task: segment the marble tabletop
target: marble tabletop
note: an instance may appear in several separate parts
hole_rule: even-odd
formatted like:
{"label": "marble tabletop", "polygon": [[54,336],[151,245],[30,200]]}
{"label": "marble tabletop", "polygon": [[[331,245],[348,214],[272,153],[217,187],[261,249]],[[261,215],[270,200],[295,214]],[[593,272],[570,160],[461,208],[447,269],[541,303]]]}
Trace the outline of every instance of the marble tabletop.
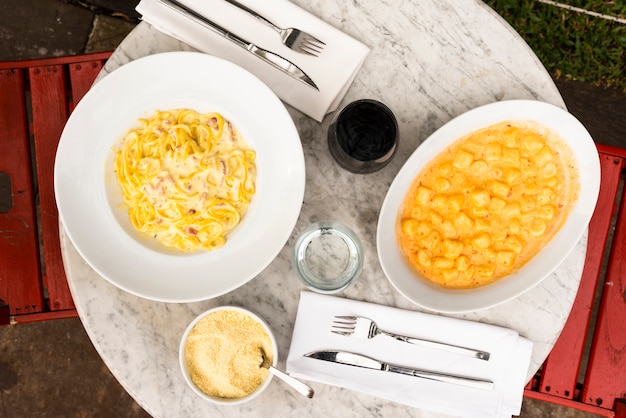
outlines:
{"label": "marble tabletop", "polygon": [[[116,288],[87,266],[61,227],[61,241],[68,280],[79,316],[96,350],[125,389],[149,413],[156,417],[178,417],[244,415],[281,417],[302,416],[395,416],[428,417],[441,416],[340,388],[311,383],[317,394],[313,400],[306,399],[275,378],[266,392],[248,404],[232,407],[219,407],[203,401],[186,386],[178,366],[178,346],[186,325],[199,313],[216,305],[233,304],[245,307],[264,317],[277,335],[280,367],[284,368],[294,324],[299,292],[304,288],[294,273],[290,257],[297,235],[312,222],[326,219],[343,223],[361,237],[366,261],[361,276],[339,296],[414,310],[420,310],[398,293],[384,276],[376,252],[376,228],[378,215],[387,189],[405,161],[424,139],[451,118],[480,105],[507,99],[537,99],[565,108],[562,98],[544,67],[519,35],[493,11],[479,0],[391,0],[371,2],[351,2],[331,0],[292,1],[369,46],[371,51],[344,99],[344,103],[360,98],[375,98],[387,104],[398,118],[400,133],[399,150],[390,164],[379,172],[366,175],[353,174],[340,168],[331,157],[325,139],[329,116],[320,124],[287,105],[301,137],[306,163],[306,190],[300,215],[292,235],[275,260],[258,276],[240,288],[216,299],[186,304],[161,303],[139,298]],[[549,353],[568,316],[581,276],[587,241],[586,233],[562,265],[544,281],[518,298],[497,307],[454,316],[512,328],[535,343],[527,378],[534,374]],[[141,22],[112,54],[100,77],[133,60],[153,53],[193,49]]]}

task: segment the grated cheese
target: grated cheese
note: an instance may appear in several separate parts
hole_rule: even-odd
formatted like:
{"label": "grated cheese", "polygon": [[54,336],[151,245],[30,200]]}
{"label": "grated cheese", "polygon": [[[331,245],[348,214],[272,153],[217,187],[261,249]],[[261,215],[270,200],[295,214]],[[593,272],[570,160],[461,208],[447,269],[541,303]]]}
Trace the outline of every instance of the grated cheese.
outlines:
{"label": "grated cheese", "polygon": [[250,394],[263,383],[269,374],[268,370],[260,366],[262,362],[261,347],[265,353],[267,359],[271,364],[274,355],[271,341],[268,334],[262,325],[250,316],[235,310],[220,310],[212,313],[201,319],[189,333],[185,347],[185,358],[192,381],[203,392],[210,396],[231,399],[241,398]]}

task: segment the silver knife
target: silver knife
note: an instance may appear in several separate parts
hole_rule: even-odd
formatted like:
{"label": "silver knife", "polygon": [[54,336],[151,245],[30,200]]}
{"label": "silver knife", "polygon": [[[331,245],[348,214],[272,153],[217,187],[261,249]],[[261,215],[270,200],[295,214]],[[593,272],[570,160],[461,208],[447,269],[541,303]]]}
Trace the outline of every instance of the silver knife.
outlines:
{"label": "silver knife", "polygon": [[209,29],[217,33],[278,69],[294,78],[319,91],[319,89],[310,77],[306,73],[293,63],[286,59],[274,53],[259,47],[248,41],[236,35],[202,15],[176,0],[158,0],[163,4],[185,16],[191,18]]}
{"label": "silver knife", "polygon": [[446,374],[425,370],[416,369],[387,363],[359,354],[341,351],[316,351],[304,355],[304,356],[316,359],[353,366],[361,367],[406,375],[458,385],[484,390],[493,390],[493,382],[481,379],[463,376]]}

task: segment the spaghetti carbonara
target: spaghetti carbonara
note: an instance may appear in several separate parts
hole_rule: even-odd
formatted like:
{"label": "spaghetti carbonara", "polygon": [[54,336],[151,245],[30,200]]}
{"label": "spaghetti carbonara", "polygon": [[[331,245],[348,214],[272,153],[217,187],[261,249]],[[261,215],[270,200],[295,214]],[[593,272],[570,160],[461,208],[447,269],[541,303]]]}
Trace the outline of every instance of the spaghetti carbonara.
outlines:
{"label": "spaghetti carbonara", "polygon": [[256,168],[255,163],[256,152],[249,148],[236,129],[218,113],[201,114],[188,108],[165,111],[157,111],[149,118],[139,120],[140,126],[132,129],[125,135],[115,157],[115,170],[123,192],[124,201],[128,205],[130,221],[136,229],[153,237],[168,247],[189,251],[200,249],[213,250],[224,245],[227,233],[236,227],[247,208],[255,191]]}

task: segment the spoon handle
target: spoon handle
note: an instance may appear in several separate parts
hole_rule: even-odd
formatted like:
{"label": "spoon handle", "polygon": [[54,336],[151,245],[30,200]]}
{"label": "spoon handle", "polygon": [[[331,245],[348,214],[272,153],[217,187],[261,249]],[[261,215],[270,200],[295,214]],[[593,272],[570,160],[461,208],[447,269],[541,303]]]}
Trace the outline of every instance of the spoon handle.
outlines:
{"label": "spoon handle", "polygon": [[277,369],[270,365],[268,368],[272,374],[291,386],[304,396],[311,398],[314,396],[314,390],[310,387],[304,383]]}

